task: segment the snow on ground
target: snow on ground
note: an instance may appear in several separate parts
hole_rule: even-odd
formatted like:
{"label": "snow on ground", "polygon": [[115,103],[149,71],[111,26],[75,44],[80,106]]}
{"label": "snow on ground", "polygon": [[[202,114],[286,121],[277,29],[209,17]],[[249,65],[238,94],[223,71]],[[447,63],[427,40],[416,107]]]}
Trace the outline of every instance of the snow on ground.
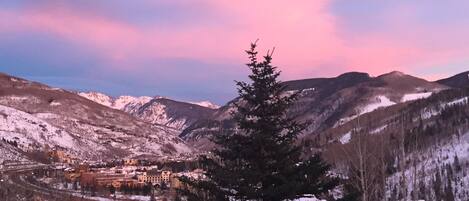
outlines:
{"label": "snow on ground", "polygon": [[439,107],[426,108],[425,107],[421,113],[421,118],[424,119],[428,119],[434,116],[441,114],[442,110],[446,108],[447,107],[449,107],[460,104],[469,104],[469,97],[465,97],[457,99],[456,99],[452,101],[440,104]]}
{"label": "snow on ground", "polygon": [[79,95],[90,100],[105,106],[110,107],[112,106],[112,97],[106,95],[98,92],[81,92],[77,94]]}
{"label": "snow on ground", "polygon": [[60,102],[54,101],[50,103],[50,106],[59,106],[62,104]]}
{"label": "snow on ground", "polygon": [[16,141],[21,145],[26,147],[32,144],[38,143],[43,145],[46,144],[55,144],[67,148],[71,148],[75,146],[73,138],[66,132],[51,125],[44,121],[28,113],[8,107],[0,105],[0,114],[3,114],[0,117],[0,136],[7,140]]}
{"label": "snow on ground", "polygon": [[346,144],[350,142],[352,135],[351,136],[351,131],[348,132],[342,136],[339,140],[341,143],[342,144]]}
{"label": "snow on ground", "polygon": [[361,115],[368,113],[383,107],[387,107],[396,104],[396,103],[392,101],[388,98],[386,96],[380,95],[378,96],[376,96],[372,102],[368,104],[361,108],[358,108],[358,114],[343,118],[338,121],[334,127],[344,124],[356,118]]}
{"label": "snow on ground", "polygon": [[3,167],[4,162],[8,161],[18,163],[24,162],[28,162],[29,160],[27,159],[12,146],[4,142],[0,141],[0,169],[4,169],[6,167]]}
{"label": "snow on ground", "polygon": [[[420,172],[424,170],[426,176],[422,177],[421,173],[418,173],[420,175],[414,175],[413,172],[414,168],[409,166],[405,171],[405,176],[408,180],[408,189],[410,193],[413,189],[412,182],[414,176],[417,176],[417,180],[424,178],[426,184],[429,186],[433,180],[437,167],[441,170],[445,169],[447,164],[453,164],[456,155],[458,158],[461,165],[469,161],[469,132],[461,134],[459,137],[455,136],[451,139],[443,144],[430,147],[424,153],[412,154],[407,157],[407,163],[411,165],[411,158],[417,158],[418,162],[416,169]],[[459,175],[460,179],[458,186],[453,183],[456,198],[460,196],[459,193],[465,193],[461,191],[469,186],[469,175]],[[400,170],[391,176],[387,183],[388,189],[393,185],[398,184],[402,174]],[[391,191],[386,193],[390,196]]]}
{"label": "snow on ground", "polygon": [[[48,113],[39,113],[34,115],[12,108],[0,105],[0,138],[10,141],[14,141],[18,143],[19,147],[25,151],[31,148],[38,149],[42,148],[46,145],[53,147],[58,146],[65,149],[74,156],[82,158],[97,157],[103,157],[103,153],[109,154],[113,151],[122,150],[131,156],[148,155],[167,155],[168,150],[174,154],[193,152],[186,144],[174,135],[168,135],[166,131],[155,129],[146,133],[138,133],[142,135],[137,137],[124,128],[116,127],[110,127],[95,125],[91,125],[79,120]],[[55,126],[60,124],[60,128]],[[66,130],[62,129],[64,126]]]}
{"label": "snow on ground", "polygon": [[382,126],[377,128],[371,131],[370,134],[374,134],[379,133],[387,128],[388,125],[384,125]]}
{"label": "snow on ground", "polygon": [[427,98],[432,95],[432,92],[424,92],[422,93],[416,93],[406,94],[402,97],[401,102],[405,102],[410,101],[421,99]]}
{"label": "snow on ground", "polygon": [[360,115],[371,112],[377,109],[384,107],[390,106],[396,104],[396,103],[392,101],[388,98],[386,96],[380,95],[381,96],[377,96],[373,102],[367,105],[360,110]]}
{"label": "snow on ground", "polygon": [[311,195],[312,196],[310,196],[299,198],[298,198],[291,201],[325,201],[327,200],[322,200],[318,199]]}
{"label": "snow on ground", "polygon": [[130,96],[119,96],[118,98],[114,100],[112,104],[112,108],[126,111],[127,112],[131,111],[133,109],[137,109],[144,105],[145,104],[151,101],[154,98],[147,96],[136,97]]}
{"label": "snow on ground", "polygon": [[203,101],[199,102],[189,102],[189,103],[197,105],[204,107],[210,108],[212,109],[216,109],[220,108],[220,106],[210,102],[211,101]]}
{"label": "snow on ground", "polygon": [[469,99],[469,97],[462,97],[464,98],[457,99],[453,101],[447,103],[441,106],[443,106],[443,107],[447,106],[451,106],[459,104],[467,104]]}

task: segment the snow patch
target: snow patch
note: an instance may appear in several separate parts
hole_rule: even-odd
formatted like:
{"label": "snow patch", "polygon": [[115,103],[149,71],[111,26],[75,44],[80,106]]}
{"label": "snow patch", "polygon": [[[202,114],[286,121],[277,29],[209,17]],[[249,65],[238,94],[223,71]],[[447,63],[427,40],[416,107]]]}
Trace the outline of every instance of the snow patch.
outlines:
{"label": "snow patch", "polygon": [[467,104],[469,99],[469,97],[465,97],[463,98],[457,99],[453,101],[447,103],[443,105],[443,107],[446,106],[451,106],[459,104]]}
{"label": "snow patch", "polygon": [[49,104],[51,106],[59,106],[62,104],[59,102],[54,101]]}
{"label": "snow patch", "polygon": [[361,115],[371,112],[377,109],[394,105],[396,103],[392,101],[388,98],[386,96],[380,95],[381,96],[376,96],[374,101],[371,103],[370,103],[364,107],[358,109],[358,114],[353,115],[348,117],[342,118],[333,126],[336,127],[339,125],[342,125],[356,118]]}
{"label": "snow patch", "polygon": [[376,97],[374,102],[369,104],[360,110],[360,115],[371,112],[377,109],[384,107],[387,107],[396,104],[396,103],[392,101],[388,98],[385,96],[384,96],[381,95]]}
{"label": "snow patch", "polygon": [[371,131],[370,134],[375,134],[379,133],[385,129],[386,129],[388,125],[384,125],[380,127],[379,127],[374,130]]}
{"label": "snow patch", "polygon": [[406,94],[402,97],[401,102],[414,101],[412,100],[424,99],[430,97],[432,94],[432,92],[425,92],[423,93],[416,93]]}
{"label": "snow patch", "polygon": [[210,108],[212,109],[216,109],[220,108],[220,106],[210,102],[211,101],[203,101],[199,102],[189,102],[189,103],[197,105],[204,107]]}
{"label": "snow patch", "polygon": [[341,143],[342,144],[346,144],[350,142],[352,135],[351,136],[351,131],[348,132],[342,136],[339,140]]}

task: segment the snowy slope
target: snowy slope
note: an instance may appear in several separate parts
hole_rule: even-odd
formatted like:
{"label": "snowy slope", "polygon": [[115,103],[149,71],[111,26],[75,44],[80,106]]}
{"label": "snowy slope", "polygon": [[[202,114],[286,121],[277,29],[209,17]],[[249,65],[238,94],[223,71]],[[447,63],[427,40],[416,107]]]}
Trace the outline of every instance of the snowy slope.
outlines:
{"label": "snowy slope", "polygon": [[147,122],[154,124],[164,125],[177,130],[180,131],[186,128],[196,121],[206,119],[211,117],[216,110],[206,107],[201,106],[194,104],[183,102],[175,101],[170,99],[162,98],[154,99],[149,102],[141,107],[136,111],[131,114]]}
{"label": "snowy slope", "polygon": [[[467,171],[469,159],[469,132],[445,142],[441,145],[429,147],[426,152],[409,155],[407,160],[410,165],[414,159],[419,161],[415,166],[408,166],[404,174],[407,180],[407,188],[408,192],[413,192],[414,185],[419,187],[423,185],[427,188],[436,188],[435,185],[436,172],[441,172],[442,185],[440,190],[443,192],[450,181],[453,188],[452,190],[456,201],[465,201],[469,199],[469,175]],[[403,175],[402,171],[399,171],[390,176],[387,183],[388,197],[392,194],[391,189],[395,188],[395,186],[399,186],[399,183]],[[434,192],[430,191],[424,195],[428,200],[436,200]],[[409,193],[406,200],[411,200],[411,193]],[[461,166],[462,170],[458,170],[458,165]],[[451,173],[448,173],[448,168],[451,168]],[[413,181],[417,181],[419,184],[413,184]],[[454,161],[457,157],[457,163]]]}
{"label": "snowy slope", "polygon": [[[153,98],[148,96],[135,97],[131,96],[119,96],[118,98],[114,100],[112,107],[112,108],[125,111],[126,112],[132,113],[136,111],[141,107],[152,100]],[[159,98],[160,97],[156,97],[154,98]]]}
{"label": "snowy slope", "polygon": [[[322,137],[329,140],[322,145],[326,159],[334,161],[336,170],[348,172],[342,167],[350,167],[350,158],[355,159],[359,153],[356,148],[362,143],[370,150],[362,155],[371,158],[365,163],[370,164],[369,168],[377,168],[384,163],[386,168],[386,182],[387,200],[393,200],[402,194],[401,190],[404,186],[408,193],[402,200],[447,200],[445,199],[436,199],[436,192],[442,192],[441,195],[451,193],[455,196],[454,200],[463,201],[469,200],[469,140],[469,122],[467,118],[469,111],[469,90],[449,89],[435,94],[427,98],[412,102],[398,103],[385,109],[371,112],[364,115],[360,118],[334,128],[327,129]],[[364,138],[358,138],[357,133],[350,135],[350,131],[358,128]],[[381,172],[371,172],[370,181]],[[441,177],[441,184],[437,184],[436,177]],[[405,154],[400,150],[404,141]],[[384,161],[379,160],[380,156],[384,156]],[[386,154],[379,155],[380,150]],[[409,120],[402,121],[405,117]],[[421,97],[416,95],[412,97]]]}
{"label": "snowy slope", "polygon": [[[185,145],[182,141],[173,135],[164,134],[164,131],[154,130],[147,133],[138,133],[142,136],[136,136],[130,128],[118,126],[102,126],[86,123],[80,120],[48,113],[38,113],[33,115],[8,107],[0,105],[0,113],[2,116],[0,119],[0,137],[10,141],[16,141],[21,149],[25,150],[41,150],[48,146],[63,149],[75,156],[82,158],[97,159],[119,157],[135,157],[141,155],[166,155],[170,153],[176,154],[183,153],[188,153],[192,150]],[[56,125],[61,127],[52,126],[51,123]]]}
{"label": "snowy slope", "polygon": [[119,96],[118,98],[114,98],[105,94],[97,92],[79,92],[78,95],[79,95],[100,104],[111,108],[126,111],[132,111],[139,108],[153,99],[152,97],[146,96],[137,97],[129,96]]}
{"label": "snowy slope", "polygon": [[[127,113],[97,103],[71,92],[18,78],[13,77],[0,73],[0,115],[0,135],[6,139],[16,141],[20,144],[20,148],[26,151],[31,148],[40,149],[46,145],[63,149],[67,152],[82,159],[102,159],[144,156],[177,156],[181,154],[193,153],[193,150],[178,137],[178,133],[167,127],[149,124]],[[110,99],[95,93],[95,98],[105,103]]]}
{"label": "snowy slope", "polygon": [[36,148],[46,144],[53,144],[57,146],[69,149],[77,145],[76,142],[75,137],[61,129],[58,129],[45,121],[38,118],[30,114],[20,111],[16,109],[0,105],[0,136],[6,140],[17,141],[20,147]]}
{"label": "snowy slope", "polygon": [[7,143],[3,141],[0,141],[0,170],[1,169],[6,167],[1,167],[4,164],[12,163],[16,163],[29,162],[30,160],[25,157],[22,153],[20,153],[18,149]]}
{"label": "snowy slope", "polygon": [[[362,115],[398,104],[403,101],[409,101],[424,98],[437,93],[448,88],[446,86],[408,75],[395,71],[375,77],[372,77],[365,73],[354,72],[346,73],[336,77],[330,78],[316,78],[283,82],[287,93],[301,90],[302,91],[297,102],[289,108],[288,114],[294,117],[297,121],[304,122],[309,122],[305,131],[305,135],[314,135],[332,127],[336,127],[346,123]],[[239,103],[237,98],[218,109],[211,120],[203,120],[191,125],[181,133],[181,137],[195,146],[203,147],[205,146],[205,136],[216,134],[222,125],[226,131],[235,126],[230,112],[235,110],[233,103]],[[200,146],[198,141],[204,141]]]}
{"label": "snowy slope", "polygon": [[143,96],[139,97],[127,96],[121,96],[117,98],[113,98],[104,94],[97,92],[90,92],[86,93],[82,92],[79,95],[95,102],[108,107],[126,112],[147,122],[157,125],[164,125],[177,130],[181,130],[187,127],[196,120],[206,118],[214,112],[219,106],[216,105],[208,101],[196,102],[184,102],[176,101],[162,97],[153,97]]}
{"label": "snowy slope", "polygon": [[421,93],[416,93],[406,94],[402,97],[401,102],[405,102],[410,101],[421,99],[427,98],[432,95],[432,92],[423,92]]}

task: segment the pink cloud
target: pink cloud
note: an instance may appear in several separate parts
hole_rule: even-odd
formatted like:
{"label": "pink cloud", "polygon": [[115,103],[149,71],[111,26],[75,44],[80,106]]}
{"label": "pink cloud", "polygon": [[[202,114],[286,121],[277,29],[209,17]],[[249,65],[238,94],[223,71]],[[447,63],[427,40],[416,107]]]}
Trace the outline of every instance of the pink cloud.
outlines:
{"label": "pink cloud", "polygon": [[[243,51],[249,43],[259,37],[262,50],[276,46],[275,61],[289,79],[314,76],[312,72],[323,72],[323,74],[340,73],[336,71],[358,70],[378,74],[393,70],[409,71],[409,68],[434,64],[445,64],[449,60],[462,57],[469,49],[465,47],[454,49],[457,42],[454,38],[456,30],[449,30],[436,36],[429,35],[435,30],[430,27],[419,26],[414,22],[399,17],[400,13],[390,16],[389,20],[396,21],[396,27],[401,28],[396,36],[385,33],[365,33],[359,37],[349,37],[340,25],[340,20],[328,10],[330,0],[308,0],[292,2],[282,1],[250,1],[242,0],[235,3],[231,1],[207,1],[207,9],[223,10],[223,15],[219,16],[224,23],[187,26],[185,29],[150,25],[143,27],[91,13],[64,7],[51,7],[29,8],[20,13],[3,10],[0,14],[0,31],[35,31],[53,34],[94,50],[98,50],[111,67],[127,70],[140,67],[132,64],[136,61],[154,58],[186,58],[214,62],[245,63]],[[437,51],[427,46],[429,42],[448,39],[450,45],[443,43],[436,44]],[[332,66],[340,66],[342,69],[333,69]],[[469,30],[463,30],[466,36]],[[412,10],[405,10],[406,14]],[[457,37],[466,37],[458,34]]]}

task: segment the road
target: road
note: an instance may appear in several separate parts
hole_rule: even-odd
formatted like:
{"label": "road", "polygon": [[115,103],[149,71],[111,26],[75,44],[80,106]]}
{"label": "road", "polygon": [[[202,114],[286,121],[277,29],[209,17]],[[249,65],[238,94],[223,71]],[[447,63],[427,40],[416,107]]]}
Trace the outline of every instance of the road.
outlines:
{"label": "road", "polygon": [[71,192],[66,190],[56,189],[45,186],[40,186],[32,183],[28,181],[27,177],[33,174],[34,170],[40,170],[45,168],[49,168],[49,166],[36,164],[37,165],[26,165],[22,167],[17,165],[15,166],[5,166],[2,170],[2,187],[10,189],[8,193],[4,199],[10,199],[15,200],[15,196],[16,192],[23,192],[28,195],[24,196],[38,196],[46,198],[52,200],[81,200],[88,201],[88,199],[82,199]]}

